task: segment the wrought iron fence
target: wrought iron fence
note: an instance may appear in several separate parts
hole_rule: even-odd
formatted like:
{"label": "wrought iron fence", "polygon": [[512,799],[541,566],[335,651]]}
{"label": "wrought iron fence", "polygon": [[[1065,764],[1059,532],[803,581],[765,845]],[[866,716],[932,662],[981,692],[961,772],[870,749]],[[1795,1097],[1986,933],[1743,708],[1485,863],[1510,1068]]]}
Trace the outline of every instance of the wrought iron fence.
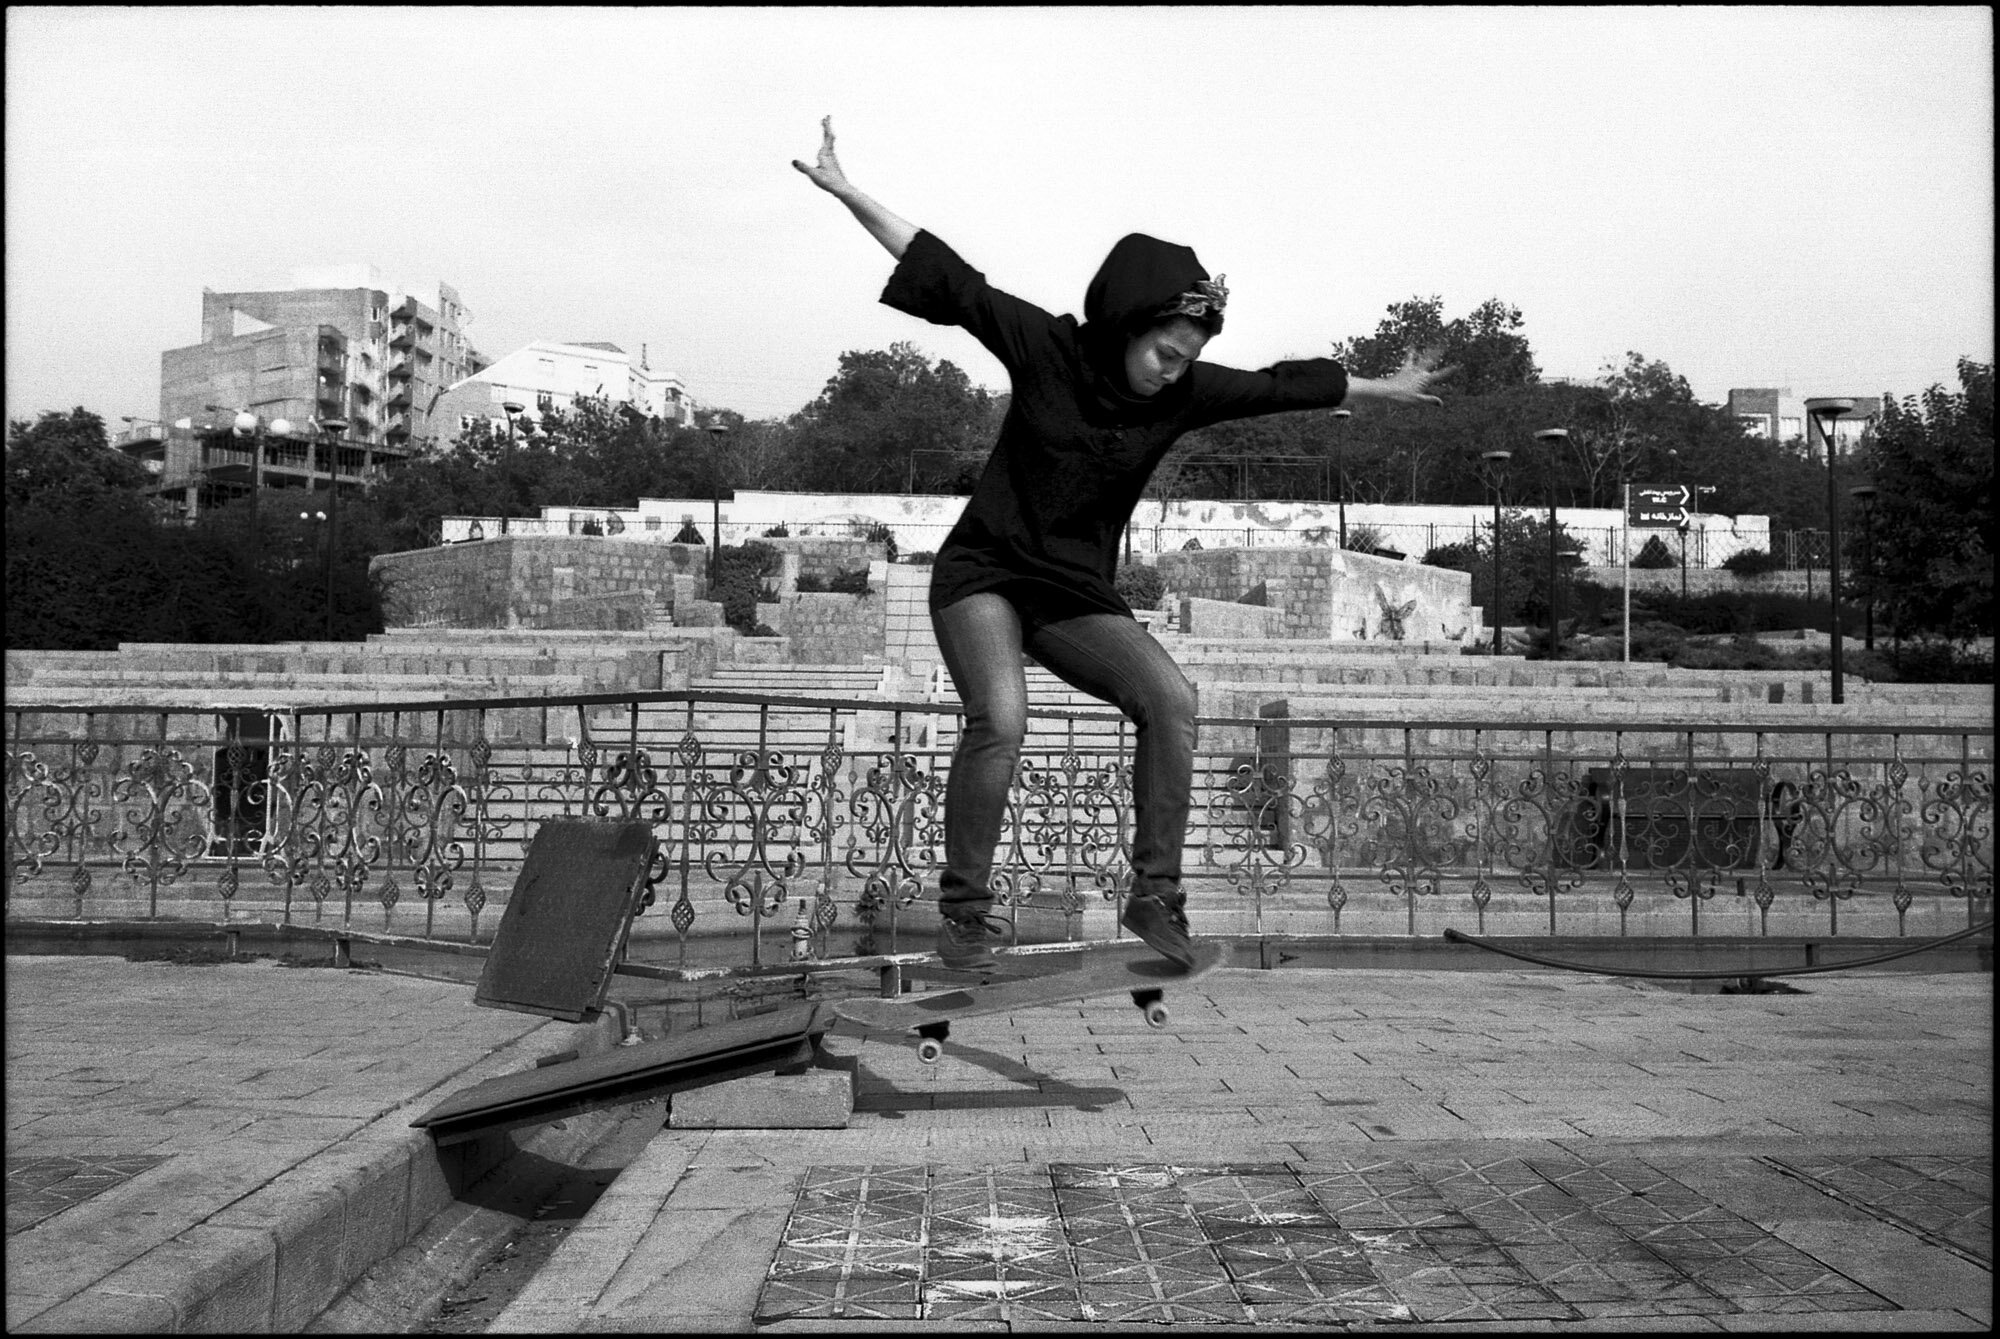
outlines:
{"label": "wrought iron fence", "polygon": [[[277,920],[477,942],[489,939],[533,831],[556,815],[645,819],[660,839],[633,956],[707,965],[924,949],[943,852],[943,794],[960,715],[956,704],[672,692],[203,714],[133,708],[7,709],[6,865],[8,915]],[[1480,934],[1933,934],[1977,922],[1993,892],[1992,730],[1807,725],[1682,728],[1594,719],[1532,721],[1291,719],[1275,704],[1258,718],[1204,718],[1184,870],[1196,933],[1437,934],[1448,926]],[[1130,879],[1131,731],[1110,713],[1034,709],[993,877],[997,903],[1023,941],[1110,936]]]}

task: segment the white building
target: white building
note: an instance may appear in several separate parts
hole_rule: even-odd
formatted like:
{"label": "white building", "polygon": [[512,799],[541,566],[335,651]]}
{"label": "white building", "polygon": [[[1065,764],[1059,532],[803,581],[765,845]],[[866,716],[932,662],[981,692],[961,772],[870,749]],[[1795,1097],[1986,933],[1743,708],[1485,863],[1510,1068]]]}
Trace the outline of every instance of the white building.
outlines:
{"label": "white building", "polygon": [[688,426],[693,424],[693,405],[680,379],[651,368],[644,345],[637,359],[612,343],[537,341],[500,359],[439,393],[429,415],[450,440],[482,418],[503,431],[508,420],[502,404],[511,401],[524,406],[523,419],[533,423],[545,409],[565,409],[580,397],[601,397],[615,404],[630,404],[649,416]]}

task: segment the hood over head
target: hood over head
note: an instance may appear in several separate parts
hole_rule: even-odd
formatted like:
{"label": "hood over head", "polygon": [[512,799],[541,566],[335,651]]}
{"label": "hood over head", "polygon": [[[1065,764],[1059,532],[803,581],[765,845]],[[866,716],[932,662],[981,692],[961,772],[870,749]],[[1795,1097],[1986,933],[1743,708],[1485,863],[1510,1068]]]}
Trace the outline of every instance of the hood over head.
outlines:
{"label": "hood over head", "polygon": [[[1077,334],[1091,367],[1119,400],[1129,395],[1123,368],[1124,348],[1131,337],[1147,328],[1161,313],[1211,277],[1191,248],[1134,232],[1120,239],[1108,254],[1087,289],[1084,307],[1085,322]],[[1219,298],[1213,302],[1214,318],[1219,325],[1222,302]]]}
{"label": "hood over head", "polygon": [[1211,278],[1191,248],[1170,243],[1135,232],[1122,238],[1110,251],[1087,289],[1084,311],[1086,328],[1115,329],[1128,334],[1200,282]]}

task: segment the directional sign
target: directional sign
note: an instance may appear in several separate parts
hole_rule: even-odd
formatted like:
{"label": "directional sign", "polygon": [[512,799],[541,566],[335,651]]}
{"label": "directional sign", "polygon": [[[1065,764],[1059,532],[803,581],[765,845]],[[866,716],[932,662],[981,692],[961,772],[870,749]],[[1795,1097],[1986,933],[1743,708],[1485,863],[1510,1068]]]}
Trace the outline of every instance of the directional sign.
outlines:
{"label": "directional sign", "polygon": [[1636,528],[1679,528],[1689,520],[1688,504],[1694,496],[1693,491],[1685,485],[1657,486],[1633,485],[1631,491],[1628,524]]}

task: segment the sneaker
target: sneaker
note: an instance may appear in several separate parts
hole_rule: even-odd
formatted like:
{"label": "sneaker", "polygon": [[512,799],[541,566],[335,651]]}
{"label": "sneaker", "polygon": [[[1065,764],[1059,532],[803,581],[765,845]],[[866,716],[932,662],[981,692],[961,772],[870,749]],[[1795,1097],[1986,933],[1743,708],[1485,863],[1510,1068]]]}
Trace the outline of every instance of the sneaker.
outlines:
{"label": "sneaker", "polygon": [[1136,895],[1127,899],[1120,924],[1168,959],[1185,970],[1193,965],[1194,957],[1188,922],[1183,909],[1156,896]]}
{"label": "sneaker", "polygon": [[976,912],[968,916],[947,913],[941,916],[937,940],[937,952],[943,965],[954,970],[976,970],[997,966],[993,948],[1007,932],[1006,923],[994,917]]}

